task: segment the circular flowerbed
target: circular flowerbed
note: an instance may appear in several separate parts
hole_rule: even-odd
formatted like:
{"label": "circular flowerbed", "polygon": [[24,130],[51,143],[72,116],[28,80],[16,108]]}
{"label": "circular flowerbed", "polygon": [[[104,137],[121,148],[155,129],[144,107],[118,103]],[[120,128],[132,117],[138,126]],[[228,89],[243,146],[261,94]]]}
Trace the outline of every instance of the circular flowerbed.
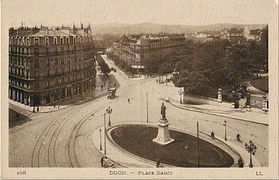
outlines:
{"label": "circular flowerbed", "polygon": [[[172,143],[164,146],[157,144],[152,141],[157,135],[157,128],[141,125],[124,125],[115,128],[111,130],[111,136],[114,142],[118,144],[122,148],[127,151],[138,156],[154,161],[157,159],[162,163],[180,167],[197,167],[198,157],[198,149],[197,138],[188,134],[176,131],[170,130],[170,136],[176,140]],[[199,155],[200,167],[229,167],[233,165],[234,161],[232,157],[227,153],[223,150],[216,146],[204,140],[199,139]]]}

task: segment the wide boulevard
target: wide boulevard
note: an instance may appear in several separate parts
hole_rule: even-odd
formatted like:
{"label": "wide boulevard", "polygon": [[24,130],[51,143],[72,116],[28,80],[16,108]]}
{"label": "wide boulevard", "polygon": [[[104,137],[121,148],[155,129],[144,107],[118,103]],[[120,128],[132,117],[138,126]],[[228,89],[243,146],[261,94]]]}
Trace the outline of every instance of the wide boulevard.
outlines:
{"label": "wide boulevard", "polygon": [[[119,82],[120,86],[117,90],[115,99],[107,100],[106,96],[82,104],[69,106],[58,111],[43,113],[37,113],[37,115],[32,117],[32,121],[10,129],[9,140],[9,167],[101,167],[100,160],[102,155],[93,144],[92,139],[92,133],[97,129],[103,126],[104,122],[104,114],[109,105],[112,109],[111,118],[112,125],[117,124],[133,122],[142,122],[157,123],[161,117],[160,110],[161,104],[168,97],[174,101],[179,101],[178,89],[169,85],[156,83],[156,78],[129,78],[116,67],[106,56],[102,56],[109,66],[117,69],[117,72],[111,72]],[[166,113],[171,128],[175,128],[186,131],[195,131],[197,121],[199,121],[200,131],[210,134],[213,130],[217,137],[224,138],[224,120],[227,120],[227,134],[228,140],[241,148],[245,150],[244,144],[236,141],[236,134],[240,133],[243,142],[247,142],[251,139],[258,147],[256,157],[262,166],[268,166],[268,126],[266,125],[213,115],[182,109],[170,103],[166,102],[167,111]],[[127,102],[129,97],[130,103]]]}

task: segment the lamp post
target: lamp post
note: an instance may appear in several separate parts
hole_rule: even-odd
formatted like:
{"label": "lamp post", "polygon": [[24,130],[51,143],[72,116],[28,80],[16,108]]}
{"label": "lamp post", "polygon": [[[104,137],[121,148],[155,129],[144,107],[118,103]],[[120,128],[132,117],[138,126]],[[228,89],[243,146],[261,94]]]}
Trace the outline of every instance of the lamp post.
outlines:
{"label": "lamp post", "polygon": [[253,143],[250,139],[249,144],[245,143],[245,147],[248,152],[249,154],[250,152],[250,162],[249,167],[253,167],[252,160],[252,155],[255,155],[257,147],[256,147],[254,143]]}
{"label": "lamp post", "polygon": [[108,124],[109,128],[111,126],[110,115],[112,112],[112,108],[110,106],[106,109],[106,113],[107,112],[109,116],[109,120]]}
{"label": "lamp post", "polygon": [[227,121],[225,119],[223,126],[224,124],[225,130],[225,141],[227,141],[227,135],[226,131]]}
{"label": "lamp post", "polygon": [[182,95],[184,94],[184,90],[183,89],[179,89],[178,92],[178,93],[180,97],[180,104],[182,104]]}
{"label": "lamp post", "polygon": [[102,146],[101,133],[102,131],[100,127],[99,131],[100,133],[100,150],[102,150]]}
{"label": "lamp post", "polygon": [[199,122],[197,122],[197,167],[200,167],[200,161],[199,148],[200,150],[199,143]]}
{"label": "lamp post", "polygon": [[104,155],[106,155],[106,115],[104,112]]}
{"label": "lamp post", "polygon": [[147,117],[146,116],[147,120],[146,118],[147,122],[148,124],[148,92],[146,92],[146,107],[147,115],[146,113]]}

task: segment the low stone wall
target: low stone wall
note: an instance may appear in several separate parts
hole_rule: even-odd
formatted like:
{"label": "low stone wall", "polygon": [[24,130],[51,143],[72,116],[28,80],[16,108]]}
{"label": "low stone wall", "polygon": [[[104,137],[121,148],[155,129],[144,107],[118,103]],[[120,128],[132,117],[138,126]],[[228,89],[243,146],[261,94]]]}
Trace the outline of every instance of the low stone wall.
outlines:
{"label": "low stone wall", "polygon": [[[205,97],[192,95],[184,95],[183,100],[183,102],[187,104],[200,105],[205,104],[209,104],[213,105],[217,103],[219,104],[218,100],[217,102],[217,97],[216,99],[212,98]],[[256,94],[252,94],[250,104],[251,102],[251,107],[262,109],[263,107],[263,96],[265,95]]]}
{"label": "low stone wall", "polygon": [[251,96],[251,100],[250,104],[251,102],[251,107],[260,108],[260,110],[263,106],[263,95],[258,95],[252,94]]}
{"label": "low stone wall", "polygon": [[213,104],[220,103],[217,100],[217,99],[207,97],[192,95],[187,95],[187,94],[183,96],[183,102],[187,104],[199,105],[204,104]]}

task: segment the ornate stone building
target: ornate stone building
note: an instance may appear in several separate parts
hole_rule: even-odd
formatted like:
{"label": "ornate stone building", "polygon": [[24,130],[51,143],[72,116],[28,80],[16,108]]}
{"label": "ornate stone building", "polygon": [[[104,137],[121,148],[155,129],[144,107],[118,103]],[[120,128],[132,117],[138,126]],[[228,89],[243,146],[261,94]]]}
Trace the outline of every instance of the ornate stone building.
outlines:
{"label": "ornate stone building", "polygon": [[80,28],[59,27],[51,28],[41,26],[40,28],[35,27],[33,28],[23,27],[16,29],[10,27],[9,34],[9,98],[16,101],[32,106],[36,106],[50,104],[54,104],[62,100],[75,96],[77,96],[93,88],[95,83],[95,47],[90,26],[84,28],[82,24]]}
{"label": "ornate stone building", "polygon": [[160,55],[169,53],[176,50],[175,48],[186,44],[185,34],[149,34],[151,35],[145,34],[147,35],[133,35],[125,36],[121,37],[119,41],[113,44],[111,51],[112,54],[122,60],[127,62],[131,67],[138,70],[140,69],[144,69],[142,62],[146,60],[151,61],[155,58],[158,58]]}

